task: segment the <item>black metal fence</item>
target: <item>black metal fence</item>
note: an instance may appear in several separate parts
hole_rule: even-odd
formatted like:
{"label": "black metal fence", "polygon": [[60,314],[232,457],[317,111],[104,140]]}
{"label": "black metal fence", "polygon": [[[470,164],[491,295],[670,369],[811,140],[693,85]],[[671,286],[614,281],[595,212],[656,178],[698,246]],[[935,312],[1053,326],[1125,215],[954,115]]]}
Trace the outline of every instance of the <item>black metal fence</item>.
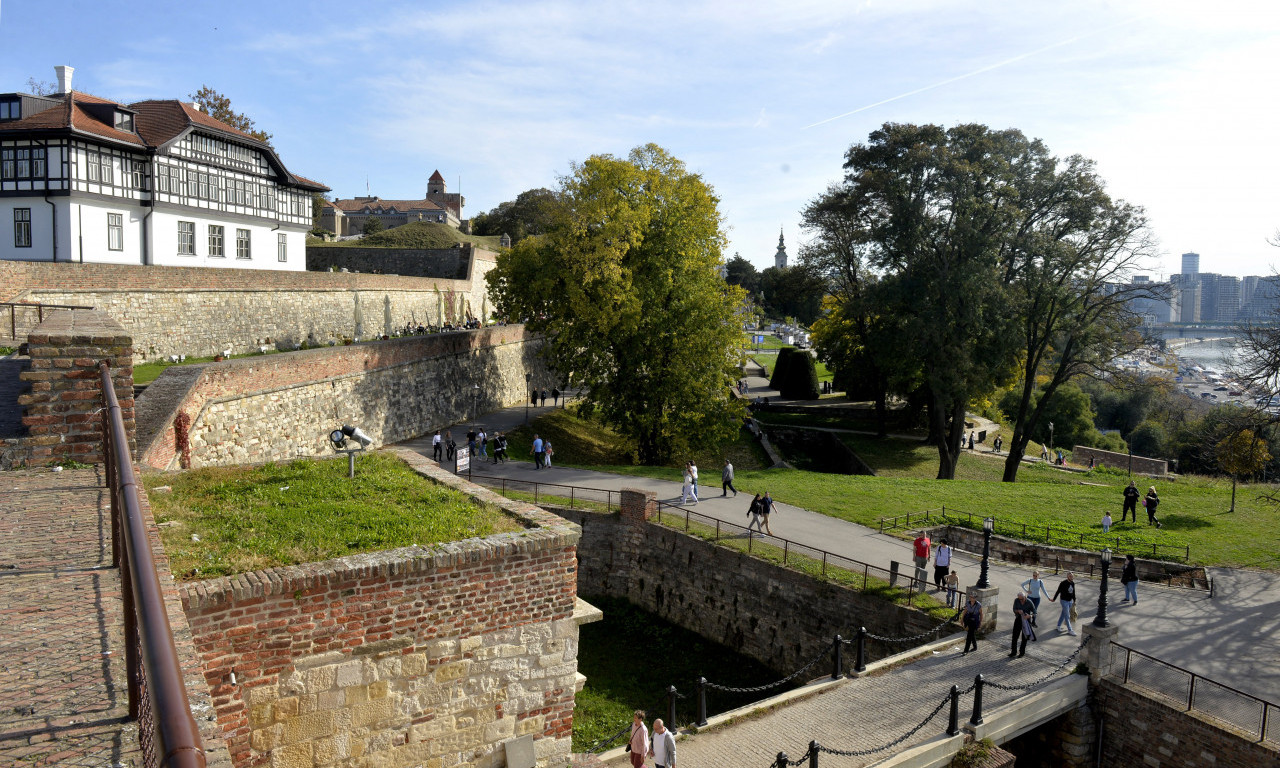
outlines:
{"label": "black metal fence", "polygon": [[206,761],[201,737],[191,712],[181,667],[153,558],[148,531],[144,524],[128,442],[121,411],[107,363],[99,365],[104,404],[102,412],[105,466],[111,505],[114,562],[120,573],[124,613],[126,660],[130,717],[138,721],[138,736],[146,768],[204,768]]}
{"label": "black metal fence", "polygon": [[[994,534],[1054,546],[1085,548],[1099,550],[1107,548],[1146,557],[1149,552],[1152,559],[1180,562],[1190,562],[1189,546],[1152,543],[1115,535],[1073,532],[1064,528],[1054,529],[1052,525],[1039,526],[1003,521],[994,517]],[[879,529],[881,533],[926,525],[957,525],[981,532],[985,516],[943,507],[939,509],[916,512],[880,519]]]}
{"label": "black metal fence", "polygon": [[1208,679],[1195,673],[1123,645],[1112,642],[1108,676],[1165,700],[1189,712],[1194,711],[1254,736],[1260,742],[1280,743],[1276,734],[1275,719],[1280,713],[1280,705]]}

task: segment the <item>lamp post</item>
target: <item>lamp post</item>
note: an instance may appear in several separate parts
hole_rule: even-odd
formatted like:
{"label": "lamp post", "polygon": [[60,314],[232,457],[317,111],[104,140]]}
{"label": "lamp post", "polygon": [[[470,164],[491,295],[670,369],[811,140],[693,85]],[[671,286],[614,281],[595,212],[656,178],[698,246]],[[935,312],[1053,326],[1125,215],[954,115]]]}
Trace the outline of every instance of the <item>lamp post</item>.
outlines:
{"label": "lamp post", "polygon": [[990,587],[988,575],[989,565],[989,557],[990,541],[994,526],[994,517],[986,517],[983,522],[984,545],[981,566],[980,576],[976,586],[979,589],[986,589]]}
{"label": "lamp post", "polygon": [[1106,616],[1109,568],[1112,558],[1112,553],[1109,548],[1103,550],[1101,554],[1101,559],[1103,567],[1098,604],[1097,612],[1092,624],[1097,627],[1104,628],[1110,626]]}
{"label": "lamp post", "polygon": [[480,393],[480,388],[478,384],[473,384],[473,420],[478,420],[479,416],[478,405],[478,400]]}
{"label": "lamp post", "polygon": [[531,377],[531,373],[526,373],[525,376],[526,385],[525,396],[526,394],[525,401],[526,410],[525,417],[525,424],[527,425],[529,421],[529,398]]}
{"label": "lamp post", "polygon": [[1048,425],[1050,434],[1049,447],[1049,451],[1052,453],[1054,449],[1053,446],[1053,436],[1054,426],[1053,422],[1049,422]]}

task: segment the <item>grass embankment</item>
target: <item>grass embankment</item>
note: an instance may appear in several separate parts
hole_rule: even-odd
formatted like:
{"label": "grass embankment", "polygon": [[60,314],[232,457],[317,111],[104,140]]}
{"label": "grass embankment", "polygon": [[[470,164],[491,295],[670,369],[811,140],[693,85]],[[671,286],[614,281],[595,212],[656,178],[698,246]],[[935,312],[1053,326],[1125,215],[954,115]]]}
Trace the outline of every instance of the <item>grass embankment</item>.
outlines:
{"label": "grass embankment", "polygon": [[[1022,465],[1016,483],[1001,483],[1005,454],[967,453],[960,458],[956,480],[936,481],[937,450],[913,441],[848,434],[842,438],[878,473],[875,477],[836,475],[790,469],[764,469],[762,462],[750,463],[734,458],[737,489],[749,493],[771,491],[776,500],[875,528],[881,518],[945,507],[950,511],[997,518],[1001,531],[1009,526],[1052,527],[1055,541],[1086,534],[1085,548],[1100,549],[1101,517],[1108,510],[1118,522],[1123,489],[1130,479],[1123,471],[1109,468],[1084,473],[1068,472],[1043,465]],[[1152,544],[1190,548],[1191,563],[1280,569],[1280,528],[1274,525],[1277,509],[1259,498],[1262,487],[1242,484],[1237,491],[1236,512],[1230,512],[1231,480],[1184,475],[1173,482],[1134,476],[1142,492],[1155,484],[1162,500],[1157,514],[1165,526],[1159,530],[1147,525],[1145,511],[1139,506],[1140,523],[1113,524],[1110,536],[1123,538],[1136,552]],[[683,456],[673,467],[641,467],[627,462],[625,441],[608,453],[590,449],[599,428],[581,421],[554,442],[560,463],[619,474],[652,477],[678,483]],[[717,485],[720,462],[716,450],[703,450],[708,459],[698,458],[704,485]],[[738,443],[729,450],[743,450]],[[588,447],[578,451],[575,443]]]}
{"label": "grass embankment", "polygon": [[499,251],[500,236],[481,236],[466,234],[448,225],[437,222],[412,222],[401,226],[388,229],[358,239],[335,242],[325,242],[318,238],[307,237],[307,245],[318,247],[370,247],[435,249],[455,247],[459,242],[470,243],[491,251]]}
{"label": "grass embankment", "polygon": [[[588,679],[582,692],[575,697],[573,729],[573,752],[585,751],[630,723],[635,709],[645,709],[649,725],[656,716],[666,719],[666,687],[673,684],[685,698],[677,700],[677,725],[683,725],[696,720],[695,682],[700,675],[715,683],[737,687],[748,687],[774,682],[780,676],[758,663],[621,600],[588,596],[587,600],[604,611],[604,620],[580,627],[578,669]],[[795,687],[789,683],[762,694],[733,694],[708,690],[708,714],[724,712]],[[827,668],[814,668],[813,678],[829,672]],[[626,744],[626,733],[608,748]]]}
{"label": "grass embankment", "polygon": [[[771,378],[776,365],[777,357],[776,353],[770,354],[762,353],[760,354],[750,354],[747,356],[759,364],[765,369],[765,378]],[[815,367],[819,382],[833,380],[833,375],[829,370],[825,363],[815,360]]]}
{"label": "grass embankment", "polygon": [[[184,361],[176,363],[165,360],[137,365],[133,367],[133,381],[135,385],[145,385],[154,382],[167,368],[202,363],[214,362],[214,356],[203,356],[201,357],[189,357]],[[231,355],[228,359],[236,359],[248,357],[259,357],[278,353],[282,350],[269,349],[266,353],[254,352]]]}
{"label": "grass embankment", "polygon": [[[183,579],[194,580],[418,544],[425,545],[523,529],[520,523],[496,507],[478,504],[465,495],[427,479],[393,455],[375,452],[357,458],[356,478],[348,479],[345,459],[297,461],[253,467],[206,468],[178,474],[149,474],[143,479],[173,572]],[[156,492],[156,487],[170,485],[172,491]]]}

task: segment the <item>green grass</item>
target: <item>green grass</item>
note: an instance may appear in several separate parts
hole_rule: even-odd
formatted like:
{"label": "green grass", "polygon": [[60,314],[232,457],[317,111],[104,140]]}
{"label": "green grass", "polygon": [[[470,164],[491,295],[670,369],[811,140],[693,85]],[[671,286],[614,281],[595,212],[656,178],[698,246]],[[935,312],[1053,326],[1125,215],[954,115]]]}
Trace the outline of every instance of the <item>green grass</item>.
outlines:
{"label": "green grass", "polygon": [[[604,611],[604,620],[580,627],[578,669],[588,679],[583,690],[575,698],[573,726],[573,752],[583,752],[629,724],[636,709],[645,709],[649,725],[655,717],[667,718],[665,691],[670,684],[688,698],[677,699],[677,726],[695,721],[696,711],[695,681],[700,675],[717,684],[744,687],[775,682],[781,675],[723,645],[712,642],[622,600],[587,596],[586,600]],[[740,695],[708,690],[708,714],[717,714],[796,687],[788,684],[763,693]],[[625,745],[626,733],[604,749]],[[828,672],[819,662],[812,677]]]}
{"label": "green grass", "polygon": [[13,354],[17,349],[13,347],[0,346],[0,357],[4,357]]}
{"label": "green grass", "polygon": [[[206,468],[177,474],[149,474],[143,478],[173,571],[181,579],[201,579],[418,544],[425,545],[524,529],[522,525],[498,508],[477,503],[461,493],[422,477],[396,456],[376,452],[358,457],[355,480],[348,479],[345,459],[297,461],[253,467]],[[156,492],[156,487],[170,485],[172,491]]]}
{"label": "green grass", "polygon": [[[777,354],[760,354],[758,355],[747,355],[753,360],[762,366],[765,370],[765,378],[771,378],[777,359]],[[833,380],[833,375],[829,370],[825,363],[815,360],[815,366],[819,382]]]}
{"label": "green grass", "polygon": [[[215,356],[205,356],[201,357],[188,357],[184,362],[174,363],[165,360],[137,365],[133,367],[133,380],[135,385],[143,385],[151,383],[162,374],[164,370],[171,367],[213,362]],[[236,359],[248,357],[259,357],[271,354],[278,354],[280,350],[269,349],[267,353],[255,352],[236,354],[226,359]]]}
{"label": "green grass", "polygon": [[337,242],[325,242],[317,238],[308,237],[307,246],[312,247],[373,247],[435,249],[453,247],[460,242],[471,243],[492,251],[499,250],[499,236],[479,236],[466,234],[446,224],[435,222],[413,222],[405,225],[384,230],[362,238]]}

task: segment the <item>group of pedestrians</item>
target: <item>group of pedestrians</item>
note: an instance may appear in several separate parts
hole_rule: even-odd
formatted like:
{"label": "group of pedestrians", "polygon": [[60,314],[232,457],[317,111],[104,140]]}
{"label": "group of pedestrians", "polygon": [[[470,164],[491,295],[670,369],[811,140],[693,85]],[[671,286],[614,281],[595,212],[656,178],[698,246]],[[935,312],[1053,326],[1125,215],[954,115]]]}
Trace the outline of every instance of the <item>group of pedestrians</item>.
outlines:
{"label": "group of pedestrians", "polygon": [[644,722],[645,713],[641,710],[634,711],[630,740],[626,746],[632,768],[644,768],[646,756],[653,758],[656,768],[676,768],[676,744],[673,733],[665,727],[662,719],[654,719],[652,739]]}
{"label": "group of pedestrians", "polygon": [[[1131,480],[1123,492],[1122,523],[1131,515],[1135,525],[1137,521],[1136,509],[1141,494],[1135,482]],[[1148,520],[1148,525],[1153,525],[1158,529],[1163,527],[1162,522],[1158,520],[1156,513],[1160,502],[1155,486],[1150,486],[1146,496],[1142,498],[1142,504],[1147,512]],[[1104,526],[1104,532],[1108,531],[1111,523],[1107,522]]]}
{"label": "group of pedestrians", "polygon": [[534,466],[535,470],[551,467],[554,450],[549,439],[544,439],[535,433],[531,448],[534,459]]}

